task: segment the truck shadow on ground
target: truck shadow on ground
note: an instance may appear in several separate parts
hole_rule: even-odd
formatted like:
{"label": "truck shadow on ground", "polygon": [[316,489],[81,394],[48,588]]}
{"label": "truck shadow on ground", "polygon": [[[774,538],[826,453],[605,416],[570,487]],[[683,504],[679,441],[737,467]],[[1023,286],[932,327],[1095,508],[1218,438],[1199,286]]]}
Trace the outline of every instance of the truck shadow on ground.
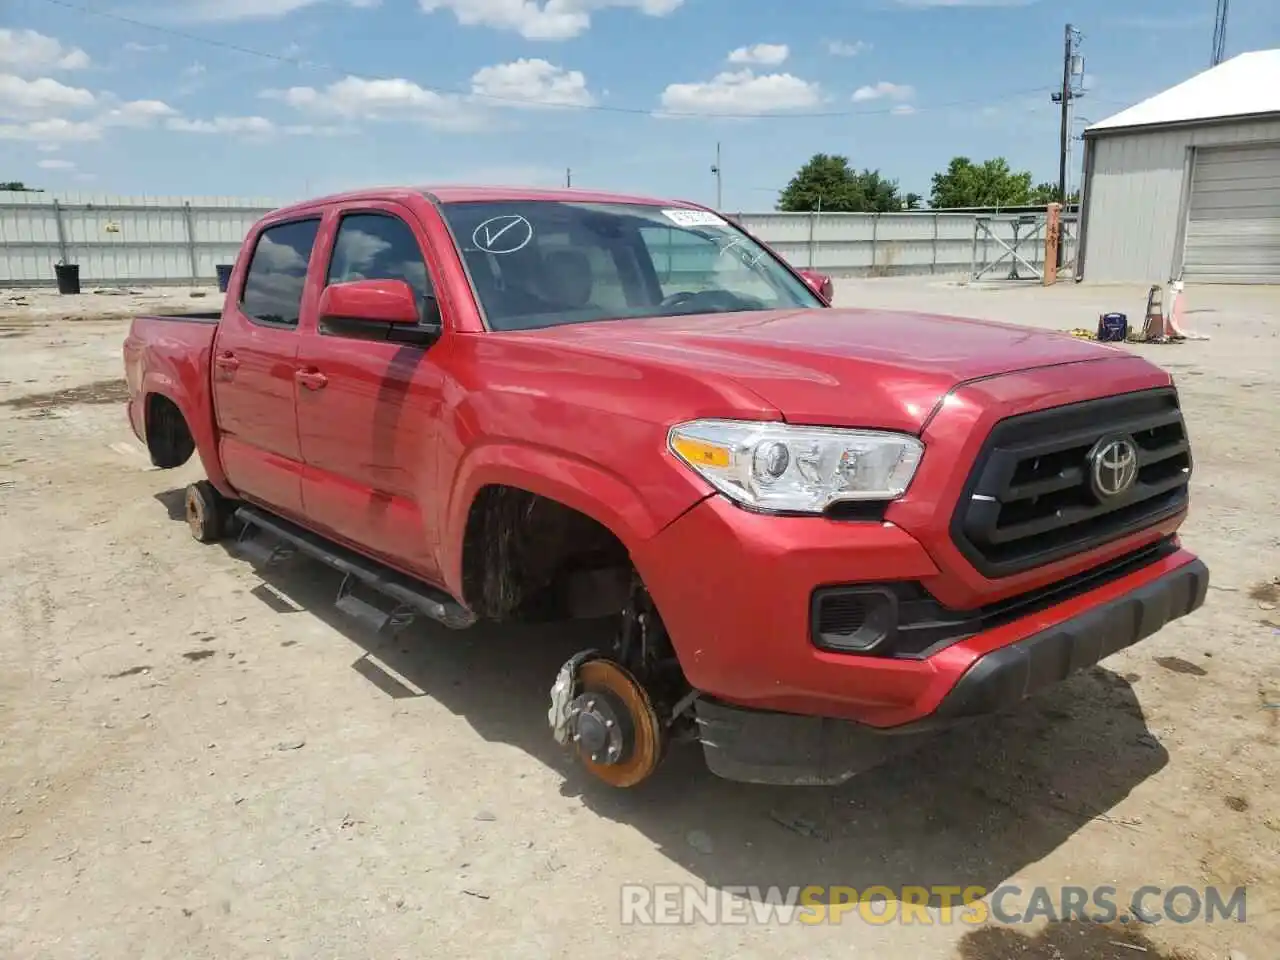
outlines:
{"label": "truck shadow on ground", "polygon": [[[564,775],[562,794],[578,797],[594,813],[639,830],[672,859],[710,886],[884,886],[896,891],[907,885],[993,888],[1044,857],[1092,820],[1103,820],[1117,844],[1139,844],[1142,824],[1108,813],[1136,787],[1165,766],[1169,756],[1148,730],[1129,678],[1103,668],[1090,669],[1005,715],[941,734],[910,755],[898,757],[840,787],[769,787],[727,782],[708,773],[697,745],[675,745],[654,778],[634,790],[614,791],[586,775],[551,738],[546,719],[551,682],[562,663],[577,650],[608,643],[612,623],[602,621],[523,627],[478,626],[458,632],[421,620],[392,637],[375,634],[333,607],[340,577],[318,562],[299,556],[255,571],[267,586],[250,593],[288,616],[316,616],[364,650],[352,667],[394,698],[428,696],[467,720],[485,740],[513,745]],[[174,517],[181,517],[181,490],[158,495]],[[280,603],[281,594],[302,610]]]}

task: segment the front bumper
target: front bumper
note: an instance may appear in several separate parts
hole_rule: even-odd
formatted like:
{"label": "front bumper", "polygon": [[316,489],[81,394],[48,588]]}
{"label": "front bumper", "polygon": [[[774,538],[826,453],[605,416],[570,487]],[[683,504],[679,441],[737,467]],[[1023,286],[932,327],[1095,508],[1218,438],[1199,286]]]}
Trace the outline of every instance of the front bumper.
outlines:
{"label": "front bumper", "polygon": [[737,781],[796,785],[839,783],[897,753],[911,748],[936,730],[1004,710],[1160,630],[1166,623],[1189,614],[1204,603],[1210,576],[1205,564],[1182,551],[1183,563],[1153,580],[1007,645],[990,650],[973,661],[931,712],[910,722],[882,729],[851,721],[734,707],[714,700],[698,700],[697,718],[708,767],[718,776]]}
{"label": "front bumper", "polygon": [[[855,721],[879,728],[899,726],[932,714],[977,659],[1135,592],[1196,559],[1176,544],[1151,562],[1064,596],[1059,602],[1019,614],[915,658],[854,654],[821,649],[811,639],[811,601],[818,587],[915,581],[929,588],[954,582],[954,574],[943,575],[919,540],[893,523],[771,516],[745,511],[714,495],[698,504],[652,539],[633,545],[632,557],[665,623],[688,684],[710,697],[739,707]],[[1074,568],[1042,571],[1039,583],[1023,581],[1023,590],[1040,588],[1156,544],[1172,532],[1162,527],[1138,534],[1076,559]],[[996,602],[1003,584],[992,584],[986,589]]]}

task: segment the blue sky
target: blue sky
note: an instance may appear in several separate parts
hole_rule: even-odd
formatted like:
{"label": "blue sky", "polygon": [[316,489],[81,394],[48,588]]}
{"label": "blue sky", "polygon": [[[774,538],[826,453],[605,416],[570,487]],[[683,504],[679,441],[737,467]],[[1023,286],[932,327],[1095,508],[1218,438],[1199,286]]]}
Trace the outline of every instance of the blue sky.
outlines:
{"label": "blue sky", "polygon": [[[125,194],[236,195],[288,199],[374,183],[497,182],[557,185],[571,167],[574,184],[715,202],[715,181],[708,169],[721,142],[725,210],[768,210],[796,168],[815,152],[841,153],[927,196],[931,175],[959,153],[978,159],[1001,155],[1039,180],[1055,180],[1059,115],[1048,97],[1059,75],[1065,21],[1082,30],[1088,89],[1076,115],[1096,121],[1208,67],[1213,0],[789,0],[785,3],[737,0],[7,0],[0,18],[0,179],[20,179],[50,190]],[[1227,55],[1280,45],[1280,5],[1274,0],[1232,0]]]}

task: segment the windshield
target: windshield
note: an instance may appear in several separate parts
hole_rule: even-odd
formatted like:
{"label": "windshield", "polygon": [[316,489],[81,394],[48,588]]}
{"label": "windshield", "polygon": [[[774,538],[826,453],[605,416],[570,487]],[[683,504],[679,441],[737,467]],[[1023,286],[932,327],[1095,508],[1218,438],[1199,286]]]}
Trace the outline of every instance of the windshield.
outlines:
{"label": "windshield", "polygon": [[730,223],[710,212],[639,204],[580,203],[549,201],[443,203],[443,213],[459,246],[490,329],[516,330],[609,319],[823,307],[824,303],[774,256]]}

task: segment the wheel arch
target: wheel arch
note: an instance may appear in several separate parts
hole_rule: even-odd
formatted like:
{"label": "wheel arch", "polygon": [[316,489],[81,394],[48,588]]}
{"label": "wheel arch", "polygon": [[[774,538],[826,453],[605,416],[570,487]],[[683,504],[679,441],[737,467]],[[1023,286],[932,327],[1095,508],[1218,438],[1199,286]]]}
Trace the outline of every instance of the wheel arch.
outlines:
{"label": "wheel arch", "polygon": [[153,372],[147,377],[142,390],[142,435],[153,465],[162,469],[172,469],[186,464],[194,453],[199,457],[206,476],[218,492],[224,496],[234,498],[236,493],[223,472],[218,454],[217,438],[209,402],[193,402],[185,391],[168,377]]}
{"label": "wheel arch", "polygon": [[[521,537],[541,537],[550,556],[539,562],[539,575],[545,578],[565,571],[547,569],[556,560],[591,568],[608,571],[593,588],[611,597],[626,589],[619,569],[624,565],[629,579],[633,547],[656,533],[661,526],[642,501],[640,493],[623,478],[596,465],[549,451],[504,445],[481,447],[463,462],[447,512],[444,542],[447,554],[442,568],[451,591],[479,614],[491,614],[497,598],[492,592],[517,585],[522,552]],[[488,578],[489,592],[478,586]]]}

